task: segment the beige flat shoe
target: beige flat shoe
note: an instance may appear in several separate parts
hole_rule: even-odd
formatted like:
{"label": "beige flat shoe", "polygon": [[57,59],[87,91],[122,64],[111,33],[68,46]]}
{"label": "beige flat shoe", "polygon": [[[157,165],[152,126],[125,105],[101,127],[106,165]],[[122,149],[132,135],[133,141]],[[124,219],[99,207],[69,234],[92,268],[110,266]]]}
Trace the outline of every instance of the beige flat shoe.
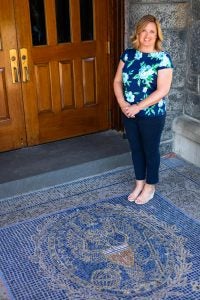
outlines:
{"label": "beige flat shoe", "polygon": [[133,202],[137,199],[138,195],[134,194],[134,192],[132,193],[128,196],[128,201]]}
{"label": "beige flat shoe", "polygon": [[143,195],[142,196],[143,192],[136,200],[135,198],[135,203],[140,205],[148,203],[151,199],[153,199],[155,192],[155,191],[151,193],[146,195],[147,196]]}
{"label": "beige flat shoe", "polygon": [[137,199],[140,194],[141,194],[142,190],[140,190],[140,191],[136,193],[135,191],[131,193],[128,197],[128,201],[133,202]]}
{"label": "beige flat shoe", "polygon": [[135,201],[142,191],[144,186],[144,182],[142,179],[141,181],[137,181],[136,184],[135,188],[134,189],[130,195],[128,197],[128,201],[133,202]]}

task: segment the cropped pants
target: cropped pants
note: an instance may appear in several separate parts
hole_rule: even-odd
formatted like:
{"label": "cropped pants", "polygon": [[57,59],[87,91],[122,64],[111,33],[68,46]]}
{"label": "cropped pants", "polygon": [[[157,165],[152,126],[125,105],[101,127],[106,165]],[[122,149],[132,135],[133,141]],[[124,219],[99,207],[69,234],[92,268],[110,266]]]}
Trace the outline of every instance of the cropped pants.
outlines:
{"label": "cropped pants", "polygon": [[123,113],[123,122],[128,140],[130,145],[132,156],[133,165],[134,167],[136,180],[146,180],[146,183],[150,184],[154,184],[158,183],[159,179],[160,154],[159,149],[160,141],[165,122],[165,116],[151,117],[141,117],[137,116],[137,114],[135,118],[128,118]]}

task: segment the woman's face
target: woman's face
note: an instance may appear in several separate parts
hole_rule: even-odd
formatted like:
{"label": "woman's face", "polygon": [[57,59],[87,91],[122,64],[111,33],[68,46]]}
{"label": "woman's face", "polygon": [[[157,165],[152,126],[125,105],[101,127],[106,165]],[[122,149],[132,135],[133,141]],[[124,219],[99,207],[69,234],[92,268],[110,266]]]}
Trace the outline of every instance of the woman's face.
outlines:
{"label": "woman's face", "polygon": [[139,35],[139,43],[140,47],[149,48],[153,50],[154,50],[157,37],[157,27],[155,23],[151,22],[149,22],[143,29]]}

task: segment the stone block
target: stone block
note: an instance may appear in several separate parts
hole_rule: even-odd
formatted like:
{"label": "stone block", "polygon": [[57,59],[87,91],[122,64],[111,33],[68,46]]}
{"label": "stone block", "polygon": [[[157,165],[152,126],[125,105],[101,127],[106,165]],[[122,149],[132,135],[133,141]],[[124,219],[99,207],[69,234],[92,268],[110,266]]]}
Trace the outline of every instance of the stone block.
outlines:
{"label": "stone block", "polygon": [[200,94],[200,75],[198,74],[189,74],[187,78],[186,84],[186,88],[192,92],[196,94]]}
{"label": "stone block", "polygon": [[171,90],[167,98],[167,115],[165,125],[161,139],[161,141],[165,141],[173,138],[172,129],[173,120],[178,116],[181,116],[183,113],[183,101],[185,98],[185,94],[183,89],[171,89]]}
{"label": "stone block", "polygon": [[200,21],[196,22],[191,26],[189,33],[190,38],[189,53],[189,68],[192,73],[194,73],[198,74],[200,71],[200,54],[199,56],[200,50]]}
{"label": "stone block", "polygon": [[200,167],[200,154],[199,156],[200,150],[200,122],[194,120],[187,117],[188,116],[183,116],[175,119],[173,123],[174,138],[173,141],[173,151],[185,159],[194,164]]}
{"label": "stone block", "polygon": [[174,113],[177,115],[175,116],[176,118],[178,113],[179,115],[182,113],[183,113],[183,105],[185,97],[185,93],[184,89],[178,89],[175,88],[171,89],[169,94],[167,98],[167,110],[168,114]]}
{"label": "stone block", "polygon": [[167,115],[165,123],[165,125],[161,138],[162,143],[164,141],[165,141],[169,140],[173,138],[172,133],[172,126],[173,118],[172,118],[168,115]]}
{"label": "stone block", "polygon": [[200,20],[200,0],[192,0],[192,16],[194,20]]}
{"label": "stone block", "polygon": [[198,95],[189,91],[187,91],[185,104],[184,105],[184,110],[185,114],[190,116],[198,120],[200,120],[200,95]]}
{"label": "stone block", "polygon": [[197,166],[200,167],[200,154],[199,156],[200,150],[200,144],[196,143],[181,135],[177,134],[174,135],[172,150],[174,152],[184,159],[191,163],[192,163]]}
{"label": "stone block", "polygon": [[175,61],[173,61],[174,67],[173,76],[172,87],[175,88],[180,88],[185,86],[186,76],[186,64],[184,63],[178,63]]}
{"label": "stone block", "polygon": [[167,154],[167,153],[171,153],[172,151],[172,140],[165,142],[161,142],[160,147],[160,152],[161,156],[163,156]]}
{"label": "stone block", "polygon": [[198,143],[200,146],[200,122],[183,115],[174,119],[173,123],[173,127],[172,127],[174,132],[187,138],[194,142]]}
{"label": "stone block", "polygon": [[175,118],[182,115],[182,107],[180,113],[179,111],[167,112],[166,120],[164,129],[162,134],[161,141],[166,141],[173,138],[173,134],[172,130],[173,122]]}
{"label": "stone block", "polygon": [[187,55],[187,42],[186,44],[187,38],[187,30],[178,31],[170,30],[164,30],[164,39],[163,46],[165,50],[169,51],[171,56],[174,63],[175,64],[177,64],[183,62],[185,63]]}
{"label": "stone block", "polygon": [[168,3],[160,1],[156,4],[155,1],[147,1],[140,3],[135,3],[135,1],[127,1],[129,2],[126,7],[126,13],[129,17],[129,24],[130,28],[134,28],[134,26],[139,19],[144,15],[149,14],[155,15],[160,21],[162,26],[162,28],[179,29],[183,29],[183,28],[187,27],[188,10],[189,6],[189,2],[178,2]]}

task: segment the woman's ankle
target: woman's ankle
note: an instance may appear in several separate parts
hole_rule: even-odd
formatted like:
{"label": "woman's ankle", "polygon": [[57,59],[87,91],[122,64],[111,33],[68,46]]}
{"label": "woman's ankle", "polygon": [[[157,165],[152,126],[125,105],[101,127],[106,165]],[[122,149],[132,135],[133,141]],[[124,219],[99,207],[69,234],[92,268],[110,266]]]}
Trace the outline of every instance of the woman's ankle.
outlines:
{"label": "woman's ankle", "polygon": [[144,186],[144,190],[151,192],[155,191],[155,188],[156,190],[155,184],[151,184],[145,183]]}
{"label": "woman's ankle", "polygon": [[138,187],[142,187],[143,188],[145,184],[145,180],[137,180],[136,178],[136,182],[135,186]]}

